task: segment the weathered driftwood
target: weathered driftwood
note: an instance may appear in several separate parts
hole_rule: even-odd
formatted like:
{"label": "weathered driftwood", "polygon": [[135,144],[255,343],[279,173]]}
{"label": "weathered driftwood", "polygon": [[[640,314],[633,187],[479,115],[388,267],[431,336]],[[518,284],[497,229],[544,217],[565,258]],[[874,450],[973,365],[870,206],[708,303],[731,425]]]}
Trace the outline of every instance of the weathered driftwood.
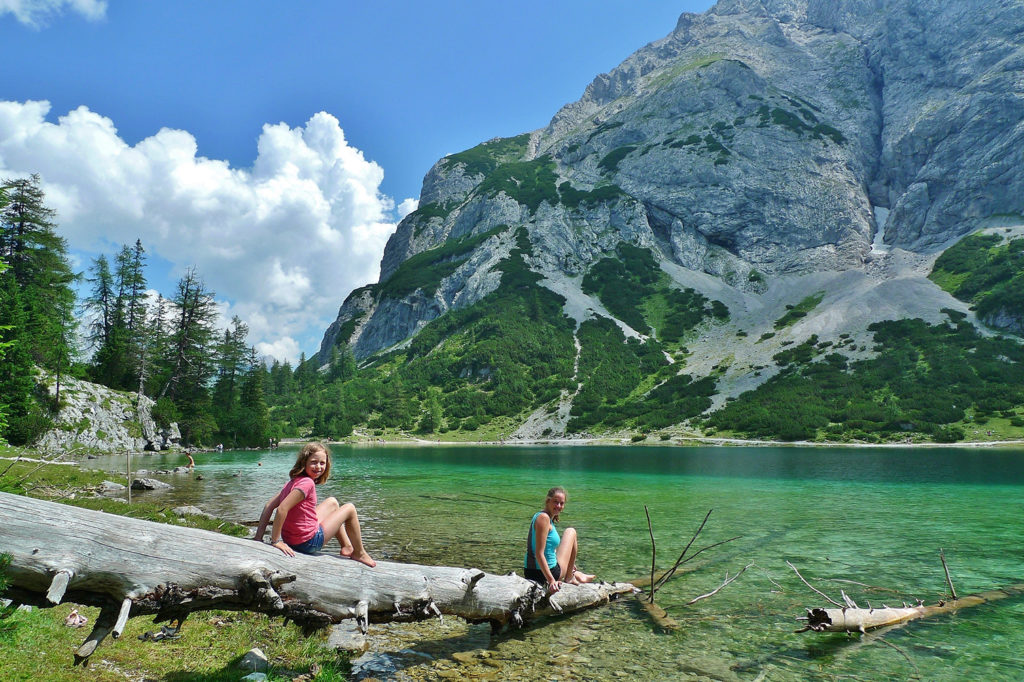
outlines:
{"label": "weathered driftwood", "polygon": [[1010,597],[1024,595],[1024,583],[1003,588],[970,595],[932,605],[872,608],[847,607],[843,608],[814,608],[807,611],[807,625],[797,632],[810,630],[820,632],[864,632],[871,629],[893,625],[908,621],[956,611],[960,609]]}
{"label": "weathered driftwood", "polygon": [[437,567],[379,561],[374,569],[331,555],[288,557],[270,545],[204,531],[113,515],[0,492],[0,552],[11,554],[9,597],[21,602],[49,606],[65,601],[100,607],[101,611],[91,634],[76,654],[76,662],[85,661],[108,634],[119,636],[129,616],[156,615],[155,621],[184,620],[190,612],[214,609],[256,611],[286,617],[311,630],[354,617],[364,630],[368,622],[420,620],[449,613],[473,622],[489,622],[496,628],[543,615],[570,612],[603,603],[617,595],[636,591],[630,583],[567,585],[548,598],[543,587],[513,574],[500,576],[469,568]]}

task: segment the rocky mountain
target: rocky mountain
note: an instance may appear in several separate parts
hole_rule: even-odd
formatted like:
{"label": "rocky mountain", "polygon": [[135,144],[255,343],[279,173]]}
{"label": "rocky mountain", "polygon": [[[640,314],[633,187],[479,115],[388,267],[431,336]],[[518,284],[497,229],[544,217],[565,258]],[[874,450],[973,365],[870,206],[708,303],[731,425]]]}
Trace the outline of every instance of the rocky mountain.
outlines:
{"label": "rocky mountain", "polygon": [[[572,322],[573,370],[563,370],[563,398],[524,421],[563,431],[567,421],[536,416],[563,413],[588,390],[578,367],[595,350],[594,329],[640,343],[657,342],[672,371],[647,367],[622,400],[639,399],[683,369],[694,382],[713,376],[716,387],[702,413],[768,381],[782,370],[775,356],[806,339],[845,340],[850,360],[870,358],[873,322],[911,318],[945,324],[950,311],[973,323],[972,301],[928,278],[936,257],[962,237],[982,230],[1012,239],[1024,224],[1024,7],[1017,0],[722,0],[703,15],[683,14],[671,34],[646,46],[589,85],[581,99],[560,109],[545,129],[488,142],[438,161],[424,179],[419,208],[403,220],[385,248],[380,282],[357,290],[347,298],[321,344],[318,361],[327,365],[336,349],[350,348],[360,362],[388,350],[420,357],[446,345],[465,347],[480,335],[467,332],[473,309],[528,283],[548,291]],[[996,297],[981,317],[991,327],[1019,331],[1023,315],[1010,299]],[[471,353],[449,358],[462,378],[492,381],[496,365]],[[538,391],[527,401],[531,410],[551,399],[549,391]],[[682,309],[696,305],[696,320],[679,324]]]}

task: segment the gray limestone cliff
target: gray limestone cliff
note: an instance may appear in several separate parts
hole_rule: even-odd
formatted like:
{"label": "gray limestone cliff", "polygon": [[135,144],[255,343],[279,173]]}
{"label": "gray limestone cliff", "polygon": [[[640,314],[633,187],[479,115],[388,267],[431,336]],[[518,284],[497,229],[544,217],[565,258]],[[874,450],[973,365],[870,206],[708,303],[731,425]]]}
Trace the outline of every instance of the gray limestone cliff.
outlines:
{"label": "gray limestone cliff", "polygon": [[497,267],[522,232],[532,246],[527,263],[550,280],[577,276],[621,241],[652,248],[666,264],[709,275],[741,293],[755,290],[767,278],[851,271],[877,274],[879,253],[893,249],[926,259],[964,235],[996,221],[1024,222],[1024,6],[1016,0],[722,0],[704,15],[683,14],[669,36],[643,47],[610,72],[596,77],[579,100],[558,110],[546,128],[512,138],[493,140],[438,161],[425,178],[418,209],[404,219],[384,250],[381,283],[352,292],[325,335],[318,358],[325,363],[333,347],[349,344],[359,359],[404,341],[446,310],[471,304],[498,287]]}
{"label": "gray limestone cliff", "polygon": [[[77,449],[89,452],[132,452],[168,450],[177,447],[180,436],[176,423],[162,428],[152,418],[153,400],[145,396],[114,390],[94,383],[63,377],[60,389],[61,408],[55,422],[55,428],[45,433],[36,445],[40,450],[64,452]],[[44,375],[42,379],[51,396],[56,393],[56,384],[52,377]]]}

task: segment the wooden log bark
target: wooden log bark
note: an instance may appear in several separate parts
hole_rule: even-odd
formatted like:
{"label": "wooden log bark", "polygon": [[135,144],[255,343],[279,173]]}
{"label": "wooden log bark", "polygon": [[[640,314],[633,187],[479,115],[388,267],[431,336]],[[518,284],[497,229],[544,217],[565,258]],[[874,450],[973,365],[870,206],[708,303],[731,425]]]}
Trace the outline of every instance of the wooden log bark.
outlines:
{"label": "wooden log bark", "polygon": [[111,630],[120,635],[126,616],[156,615],[156,622],[185,618],[192,611],[216,609],[252,611],[287,617],[310,631],[353,617],[365,631],[367,622],[428,619],[446,613],[474,622],[490,622],[495,629],[507,624],[520,625],[535,617],[584,609],[637,590],[629,583],[569,585],[548,598],[544,587],[513,574],[499,576],[471,568],[440,567],[380,561],[371,569],[360,563],[330,555],[288,557],[270,545],[208,532],[103,513],[0,492],[0,553],[11,554],[9,596],[18,601],[49,607],[61,600],[101,607],[101,618],[75,658],[85,661]]}
{"label": "wooden log bark", "polygon": [[820,608],[808,609],[807,616],[808,624],[799,631],[811,630],[819,632],[864,632],[871,629],[893,625],[908,621],[956,611],[960,609],[1005,598],[1024,595],[1024,584],[1017,584],[1003,588],[970,595],[932,605],[920,605],[907,607],[857,608]]}

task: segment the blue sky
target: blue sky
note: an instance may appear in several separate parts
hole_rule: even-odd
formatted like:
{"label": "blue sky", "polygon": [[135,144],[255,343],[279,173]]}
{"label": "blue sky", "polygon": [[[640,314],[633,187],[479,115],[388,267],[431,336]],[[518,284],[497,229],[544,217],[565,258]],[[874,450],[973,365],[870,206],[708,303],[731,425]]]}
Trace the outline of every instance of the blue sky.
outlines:
{"label": "blue sky", "polygon": [[7,66],[0,82],[0,178],[38,172],[81,270],[97,255],[140,237],[150,254],[150,284],[166,295],[186,268],[194,265],[220,301],[225,315],[237,314],[250,324],[250,342],[263,352],[285,360],[314,352],[325,328],[350,290],[376,280],[383,244],[401,216],[415,206],[423,176],[437,159],[497,136],[510,136],[545,126],[559,107],[578,98],[595,75],[608,71],[641,46],[670,33],[682,11],[702,12],[713,4],[707,0],[560,1],[507,3],[436,0],[431,2],[323,0],[288,3],[262,1],[0,0],[0,57]]}

